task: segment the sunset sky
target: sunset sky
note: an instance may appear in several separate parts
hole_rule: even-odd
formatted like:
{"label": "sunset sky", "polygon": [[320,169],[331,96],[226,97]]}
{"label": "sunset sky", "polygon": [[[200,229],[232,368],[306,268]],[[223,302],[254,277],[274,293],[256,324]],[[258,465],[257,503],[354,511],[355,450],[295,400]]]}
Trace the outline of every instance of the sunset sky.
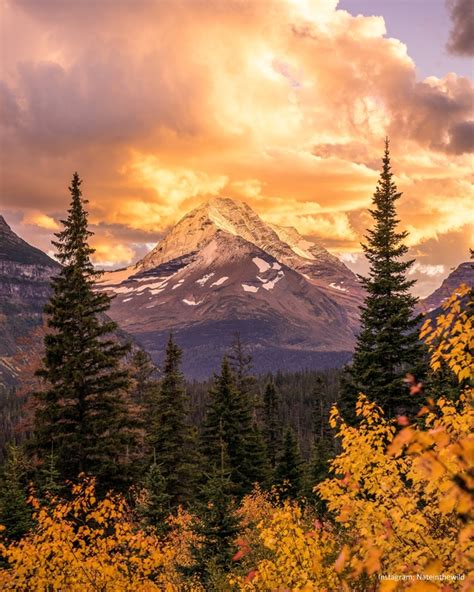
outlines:
{"label": "sunset sky", "polygon": [[67,184],[76,168],[84,180],[84,193],[88,200],[98,264],[124,267],[144,254],[183,214],[211,196],[225,195],[245,200],[267,221],[296,227],[304,236],[318,238],[356,270],[363,269],[359,243],[371,218],[367,212],[378,175],[385,134],[391,138],[392,164],[402,196],[398,208],[403,227],[410,232],[408,241],[417,262],[413,277],[419,278],[417,293],[424,296],[438,286],[451,267],[467,259],[472,240],[474,193],[471,182],[474,137],[472,63],[474,36],[471,0],[175,0],[0,0],[1,36],[0,108],[1,132],[1,211],[18,234],[46,251],[68,203]]}

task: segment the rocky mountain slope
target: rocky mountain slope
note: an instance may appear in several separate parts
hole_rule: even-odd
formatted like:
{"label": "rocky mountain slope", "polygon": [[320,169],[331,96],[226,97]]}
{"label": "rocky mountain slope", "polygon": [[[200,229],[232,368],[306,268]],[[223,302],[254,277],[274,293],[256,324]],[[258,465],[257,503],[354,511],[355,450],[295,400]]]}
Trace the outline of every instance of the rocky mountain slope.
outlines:
{"label": "rocky mountain slope", "polygon": [[256,369],[261,371],[279,368],[290,369],[336,365],[347,359],[354,345],[359,305],[363,294],[356,277],[345,265],[321,246],[305,240],[293,228],[281,228],[267,224],[246,204],[225,198],[217,198],[192,211],[178,222],[150,253],[133,267],[104,275],[99,286],[115,295],[110,314],[126,331],[131,333],[158,361],[168,332],[173,331],[184,350],[184,368],[189,377],[201,378],[217,369],[222,354],[229,345],[235,332],[239,332],[243,341],[252,347]]}
{"label": "rocky mountain slope", "polygon": [[440,287],[425,299],[420,300],[419,305],[421,312],[428,313],[438,310],[441,306],[443,301],[448,297],[462,284],[470,286],[474,286],[474,262],[472,261],[462,263],[451,272],[443,281]]}
{"label": "rocky mountain slope", "polygon": [[14,378],[16,371],[14,356],[21,341],[37,326],[41,324],[43,307],[50,294],[50,280],[59,268],[59,264],[53,260],[40,250],[30,245],[15,234],[0,214],[0,383],[10,383]]}

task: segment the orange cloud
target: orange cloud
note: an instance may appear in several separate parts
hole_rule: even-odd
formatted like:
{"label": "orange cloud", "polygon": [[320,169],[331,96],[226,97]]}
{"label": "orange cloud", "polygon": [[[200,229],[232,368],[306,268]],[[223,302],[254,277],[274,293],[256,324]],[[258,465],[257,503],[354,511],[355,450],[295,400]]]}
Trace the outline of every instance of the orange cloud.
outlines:
{"label": "orange cloud", "polygon": [[60,225],[51,217],[45,214],[44,214],[38,212],[32,211],[25,214],[23,218],[23,222],[24,224],[36,226],[43,229],[50,230],[54,231],[59,229]]}
{"label": "orange cloud", "polygon": [[[3,4],[5,38],[0,99],[5,159],[0,191],[7,208],[31,217],[40,210],[52,220],[63,214],[67,201],[66,183],[76,168],[85,177],[84,190],[90,200],[91,220],[103,244],[111,247],[100,254],[102,261],[128,261],[190,208],[211,196],[221,194],[243,198],[269,221],[294,225],[307,236],[322,237],[329,246],[341,252],[355,253],[369,219],[366,214],[378,175],[384,135],[391,135],[394,171],[404,196],[400,202],[400,215],[414,248],[445,236],[462,237],[470,215],[472,190],[469,180],[472,144],[473,82],[454,73],[418,81],[409,49],[397,39],[385,38],[385,23],[380,16],[353,16],[337,7],[337,0],[275,0],[247,2],[210,0],[94,2],[64,3],[58,0],[17,0]],[[112,251],[116,240],[125,248],[114,258]]]}

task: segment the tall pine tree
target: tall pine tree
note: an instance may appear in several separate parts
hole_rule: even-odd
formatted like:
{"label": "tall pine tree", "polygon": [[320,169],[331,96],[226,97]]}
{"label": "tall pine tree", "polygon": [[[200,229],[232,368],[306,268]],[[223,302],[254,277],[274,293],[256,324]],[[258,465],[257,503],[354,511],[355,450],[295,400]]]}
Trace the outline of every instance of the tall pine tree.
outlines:
{"label": "tall pine tree", "polygon": [[362,246],[370,265],[368,276],[360,278],[367,294],[361,312],[361,329],[358,337],[352,364],[345,377],[341,395],[343,412],[349,420],[354,418],[354,408],[358,393],[362,392],[380,405],[389,416],[398,413],[408,413],[413,406],[413,398],[403,384],[403,378],[407,370],[418,376],[423,372],[423,347],[418,338],[417,326],[421,317],[414,314],[414,309],[417,299],[409,293],[416,280],[407,279],[407,274],[415,260],[403,260],[408,250],[404,242],[408,234],[397,230],[399,222],[396,213],[396,202],[401,196],[394,182],[390,162],[389,143],[387,138],[383,160],[383,167],[373,199],[373,207],[370,212],[374,220],[374,227],[368,231],[367,240]]}
{"label": "tall pine tree", "polygon": [[191,429],[188,420],[188,403],[183,376],[180,369],[182,352],[170,333],[166,349],[166,354],[160,390],[156,403],[156,408],[150,422],[151,427],[149,438],[153,450],[154,460],[159,467],[165,483],[165,491],[170,501],[170,507],[174,508],[190,501],[191,495],[197,480],[196,469],[197,457]]}
{"label": "tall pine tree", "polygon": [[45,389],[36,394],[38,401],[34,426],[34,447],[38,456],[46,462],[53,447],[55,452],[55,465],[61,480],[72,479],[82,472],[97,476],[100,488],[119,487],[126,482],[128,474],[128,454],[134,441],[134,430],[123,394],[128,385],[128,373],[121,367],[122,359],[128,350],[127,346],[120,343],[111,335],[117,326],[105,316],[110,304],[110,296],[93,288],[99,272],[94,270],[91,257],[94,251],[89,245],[90,232],[84,207],[87,201],[82,198],[80,177],[75,173],[70,187],[71,201],[67,219],[62,221],[64,229],[56,234],[57,240],[53,242],[63,269],[52,281],[53,294],[45,309],[49,331],[45,337],[45,354],[38,375],[44,379]]}
{"label": "tall pine tree", "polygon": [[210,392],[210,400],[202,432],[202,444],[203,452],[207,459],[210,470],[221,465],[221,439],[224,443],[228,462],[226,466],[230,473],[230,479],[234,486],[234,491],[240,495],[249,491],[255,482],[263,482],[266,478],[266,468],[262,464],[262,454],[254,448],[263,444],[260,437],[255,437],[255,431],[256,427],[252,419],[253,413],[248,397],[240,395],[236,383],[236,378],[230,366],[228,359],[224,356],[220,375],[216,376],[214,385]]}

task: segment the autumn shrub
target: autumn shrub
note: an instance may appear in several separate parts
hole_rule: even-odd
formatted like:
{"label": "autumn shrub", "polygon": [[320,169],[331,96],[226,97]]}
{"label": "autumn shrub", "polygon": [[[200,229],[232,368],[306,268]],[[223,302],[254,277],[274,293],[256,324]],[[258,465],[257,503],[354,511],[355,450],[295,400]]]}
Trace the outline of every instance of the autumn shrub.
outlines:
{"label": "autumn shrub", "polygon": [[469,590],[474,588],[473,550],[474,439],[472,428],[474,424],[473,391],[469,383],[472,371],[473,321],[464,304],[471,291],[462,286],[445,304],[443,314],[434,323],[426,322],[421,331],[431,355],[431,368],[436,373],[442,362],[448,365],[463,387],[461,396],[454,402],[441,397],[435,402],[429,397],[418,415],[424,420],[411,423],[406,417],[387,419],[380,408],[361,394],[355,409],[360,421],[356,427],[348,425],[334,406],[330,418],[331,427],[338,429],[341,452],[331,463],[332,477],[315,487],[333,517],[332,523],[317,521],[313,529],[303,520],[301,506],[289,502],[257,525],[260,543],[270,552],[269,557],[259,561],[247,575],[233,580],[241,591],[289,590],[296,592],[347,591],[392,591]]}
{"label": "autumn shrub", "polygon": [[[127,505],[122,497],[110,495],[100,500],[96,498],[94,480],[86,479],[73,487],[71,500],[52,499],[48,505],[42,505],[35,499],[30,500],[35,510],[34,518],[36,525],[32,532],[16,543],[0,544],[0,552],[10,566],[0,572],[0,586],[1,590],[81,592],[93,591],[122,592],[146,592],[155,590],[170,592],[186,589],[176,568],[176,564],[186,560],[187,553],[183,540],[161,540],[151,532],[138,528]],[[179,514],[172,529],[174,536],[187,530],[186,518]],[[199,590],[198,585],[188,589]]]}

